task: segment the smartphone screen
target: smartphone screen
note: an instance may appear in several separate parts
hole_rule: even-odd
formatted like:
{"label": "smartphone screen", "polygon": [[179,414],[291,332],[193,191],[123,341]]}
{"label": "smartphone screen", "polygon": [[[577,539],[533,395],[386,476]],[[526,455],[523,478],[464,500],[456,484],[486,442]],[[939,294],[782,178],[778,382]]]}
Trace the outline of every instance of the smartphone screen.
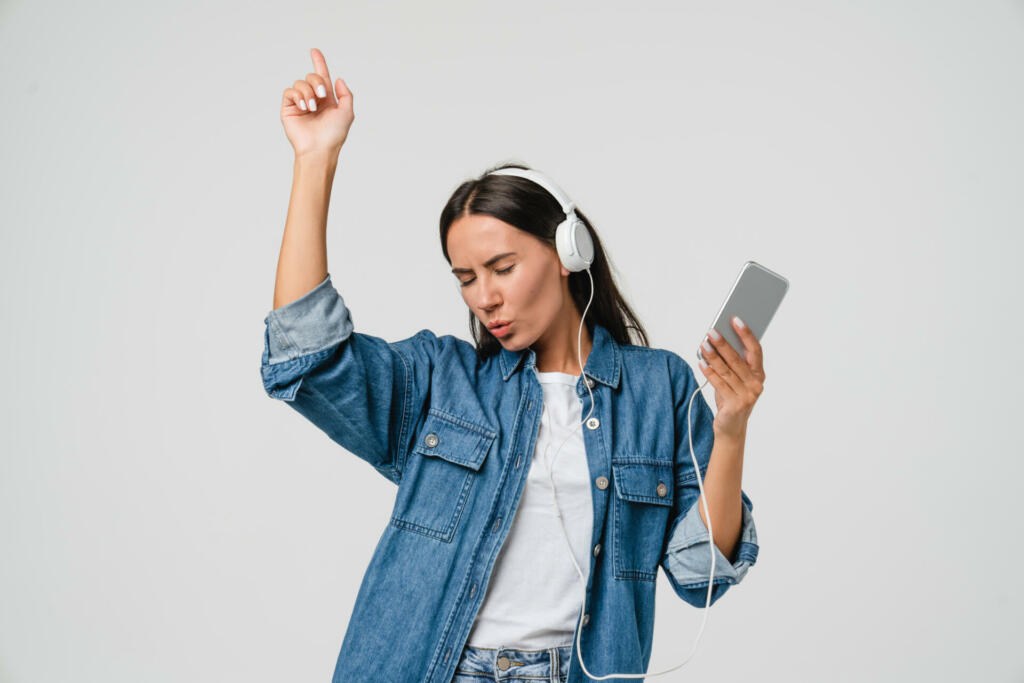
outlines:
{"label": "smartphone screen", "polygon": [[[731,320],[732,316],[738,316],[760,341],[788,289],[789,280],[753,261],[747,261],[743,266],[729,293],[714,319],[712,325],[737,352],[742,359],[747,360],[746,348],[733,327]],[[703,359],[702,355],[698,350],[698,359]]]}

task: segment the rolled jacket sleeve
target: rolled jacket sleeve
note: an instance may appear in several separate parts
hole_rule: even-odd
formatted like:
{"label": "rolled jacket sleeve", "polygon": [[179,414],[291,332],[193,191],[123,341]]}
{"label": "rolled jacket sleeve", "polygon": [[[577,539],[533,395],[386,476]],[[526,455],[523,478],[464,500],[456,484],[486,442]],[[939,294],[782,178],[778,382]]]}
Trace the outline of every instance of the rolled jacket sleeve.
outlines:
{"label": "rolled jacket sleeve", "polygon": [[261,371],[265,389],[270,397],[293,401],[304,373],[327,358],[331,350],[351,335],[353,328],[351,317],[342,297],[334,287],[329,273],[324,280],[308,293],[293,301],[269,312],[265,318],[265,346]]}
{"label": "rolled jacket sleeve", "polygon": [[[661,565],[677,595],[689,604],[698,607],[706,606],[711,564],[710,534],[699,513],[700,488],[694,466],[696,457],[702,482],[706,474],[714,444],[713,413],[701,394],[694,393],[699,385],[690,366],[679,355],[672,354],[675,391],[675,495],[672,521],[667,529]],[[742,510],[741,536],[735,552],[735,562],[731,561],[714,544],[715,561],[711,605],[732,586],[742,581],[749,569],[756,561],[759,548],[753,514],[753,504],[746,492],[741,490]],[[690,433],[693,439],[693,456],[690,450]],[[689,404],[692,395],[692,410]]]}
{"label": "rolled jacket sleeve", "polygon": [[430,379],[438,346],[435,334],[425,329],[406,339],[390,342],[379,337],[354,331],[351,314],[328,274],[323,281],[300,298],[269,312],[265,318],[264,345],[261,362],[262,383],[268,396],[282,400],[322,430],[335,442],[370,464],[384,476],[396,484],[400,482],[417,420],[429,393]]}
{"label": "rolled jacket sleeve", "polygon": [[[711,572],[710,534],[699,513],[699,499],[676,525],[669,538],[663,566],[677,588],[685,592],[687,602],[703,606],[706,602],[708,582]],[[736,560],[732,563],[714,544],[715,561],[713,582],[725,586],[739,584],[749,569],[756,561],[759,548],[752,510],[752,503],[745,493],[741,492],[743,502],[741,535],[736,552]],[[725,591],[726,587],[715,586],[719,598]],[[716,599],[714,591],[711,598]]]}

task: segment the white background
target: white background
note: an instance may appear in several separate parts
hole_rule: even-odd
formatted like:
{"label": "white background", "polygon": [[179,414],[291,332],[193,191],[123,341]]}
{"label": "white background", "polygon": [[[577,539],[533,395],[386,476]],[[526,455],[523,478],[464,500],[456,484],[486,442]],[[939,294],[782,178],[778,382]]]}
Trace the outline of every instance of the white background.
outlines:
{"label": "white background", "polygon": [[[1024,5],[1020,2],[565,2],[33,3],[11,0],[0,5],[2,272],[3,423],[0,432],[0,681],[327,681],[332,671],[363,572],[392,508],[395,486],[262,389],[259,362],[291,182],[292,154],[279,120],[281,92],[313,69],[308,48],[317,46],[354,92],[356,117],[336,175],[329,221],[329,270],[361,331],[397,340],[424,328],[469,338],[468,316],[437,240],[439,212],[454,187],[500,161],[522,161],[551,175],[596,224],[624,291],[659,347],[672,349],[689,361],[745,259],[753,259],[791,279],[790,290],[763,340],[767,381],[749,424],[743,486],[754,502],[761,550],[746,579],[714,606],[695,659],[661,681],[1023,681],[1021,566],[1021,322],[1024,135]],[[652,672],[675,665],[688,654],[703,613],[680,601],[660,575]]]}

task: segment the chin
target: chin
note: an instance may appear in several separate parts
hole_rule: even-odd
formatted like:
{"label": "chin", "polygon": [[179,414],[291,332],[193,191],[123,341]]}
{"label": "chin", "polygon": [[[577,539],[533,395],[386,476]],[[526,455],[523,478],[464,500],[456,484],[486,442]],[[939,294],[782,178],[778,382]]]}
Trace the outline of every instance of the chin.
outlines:
{"label": "chin", "polygon": [[510,351],[519,351],[529,346],[529,344],[523,343],[521,341],[517,341],[495,337],[495,338],[502,347]]}

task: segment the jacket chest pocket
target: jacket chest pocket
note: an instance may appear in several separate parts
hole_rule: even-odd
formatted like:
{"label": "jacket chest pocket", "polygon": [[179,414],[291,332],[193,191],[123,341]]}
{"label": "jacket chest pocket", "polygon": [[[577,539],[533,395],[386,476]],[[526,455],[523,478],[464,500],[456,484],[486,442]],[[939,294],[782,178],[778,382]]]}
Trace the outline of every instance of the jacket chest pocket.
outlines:
{"label": "jacket chest pocket", "polygon": [[494,431],[465,419],[431,407],[411,450],[396,498],[391,524],[399,528],[419,533],[447,542],[452,540],[482,465],[497,435]]}
{"label": "jacket chest pocket", "polygon": [[674,496],[674,469],[672,463],[649,460],[612,463],[614,493],[613,512],[614,578],[655,581]]}

